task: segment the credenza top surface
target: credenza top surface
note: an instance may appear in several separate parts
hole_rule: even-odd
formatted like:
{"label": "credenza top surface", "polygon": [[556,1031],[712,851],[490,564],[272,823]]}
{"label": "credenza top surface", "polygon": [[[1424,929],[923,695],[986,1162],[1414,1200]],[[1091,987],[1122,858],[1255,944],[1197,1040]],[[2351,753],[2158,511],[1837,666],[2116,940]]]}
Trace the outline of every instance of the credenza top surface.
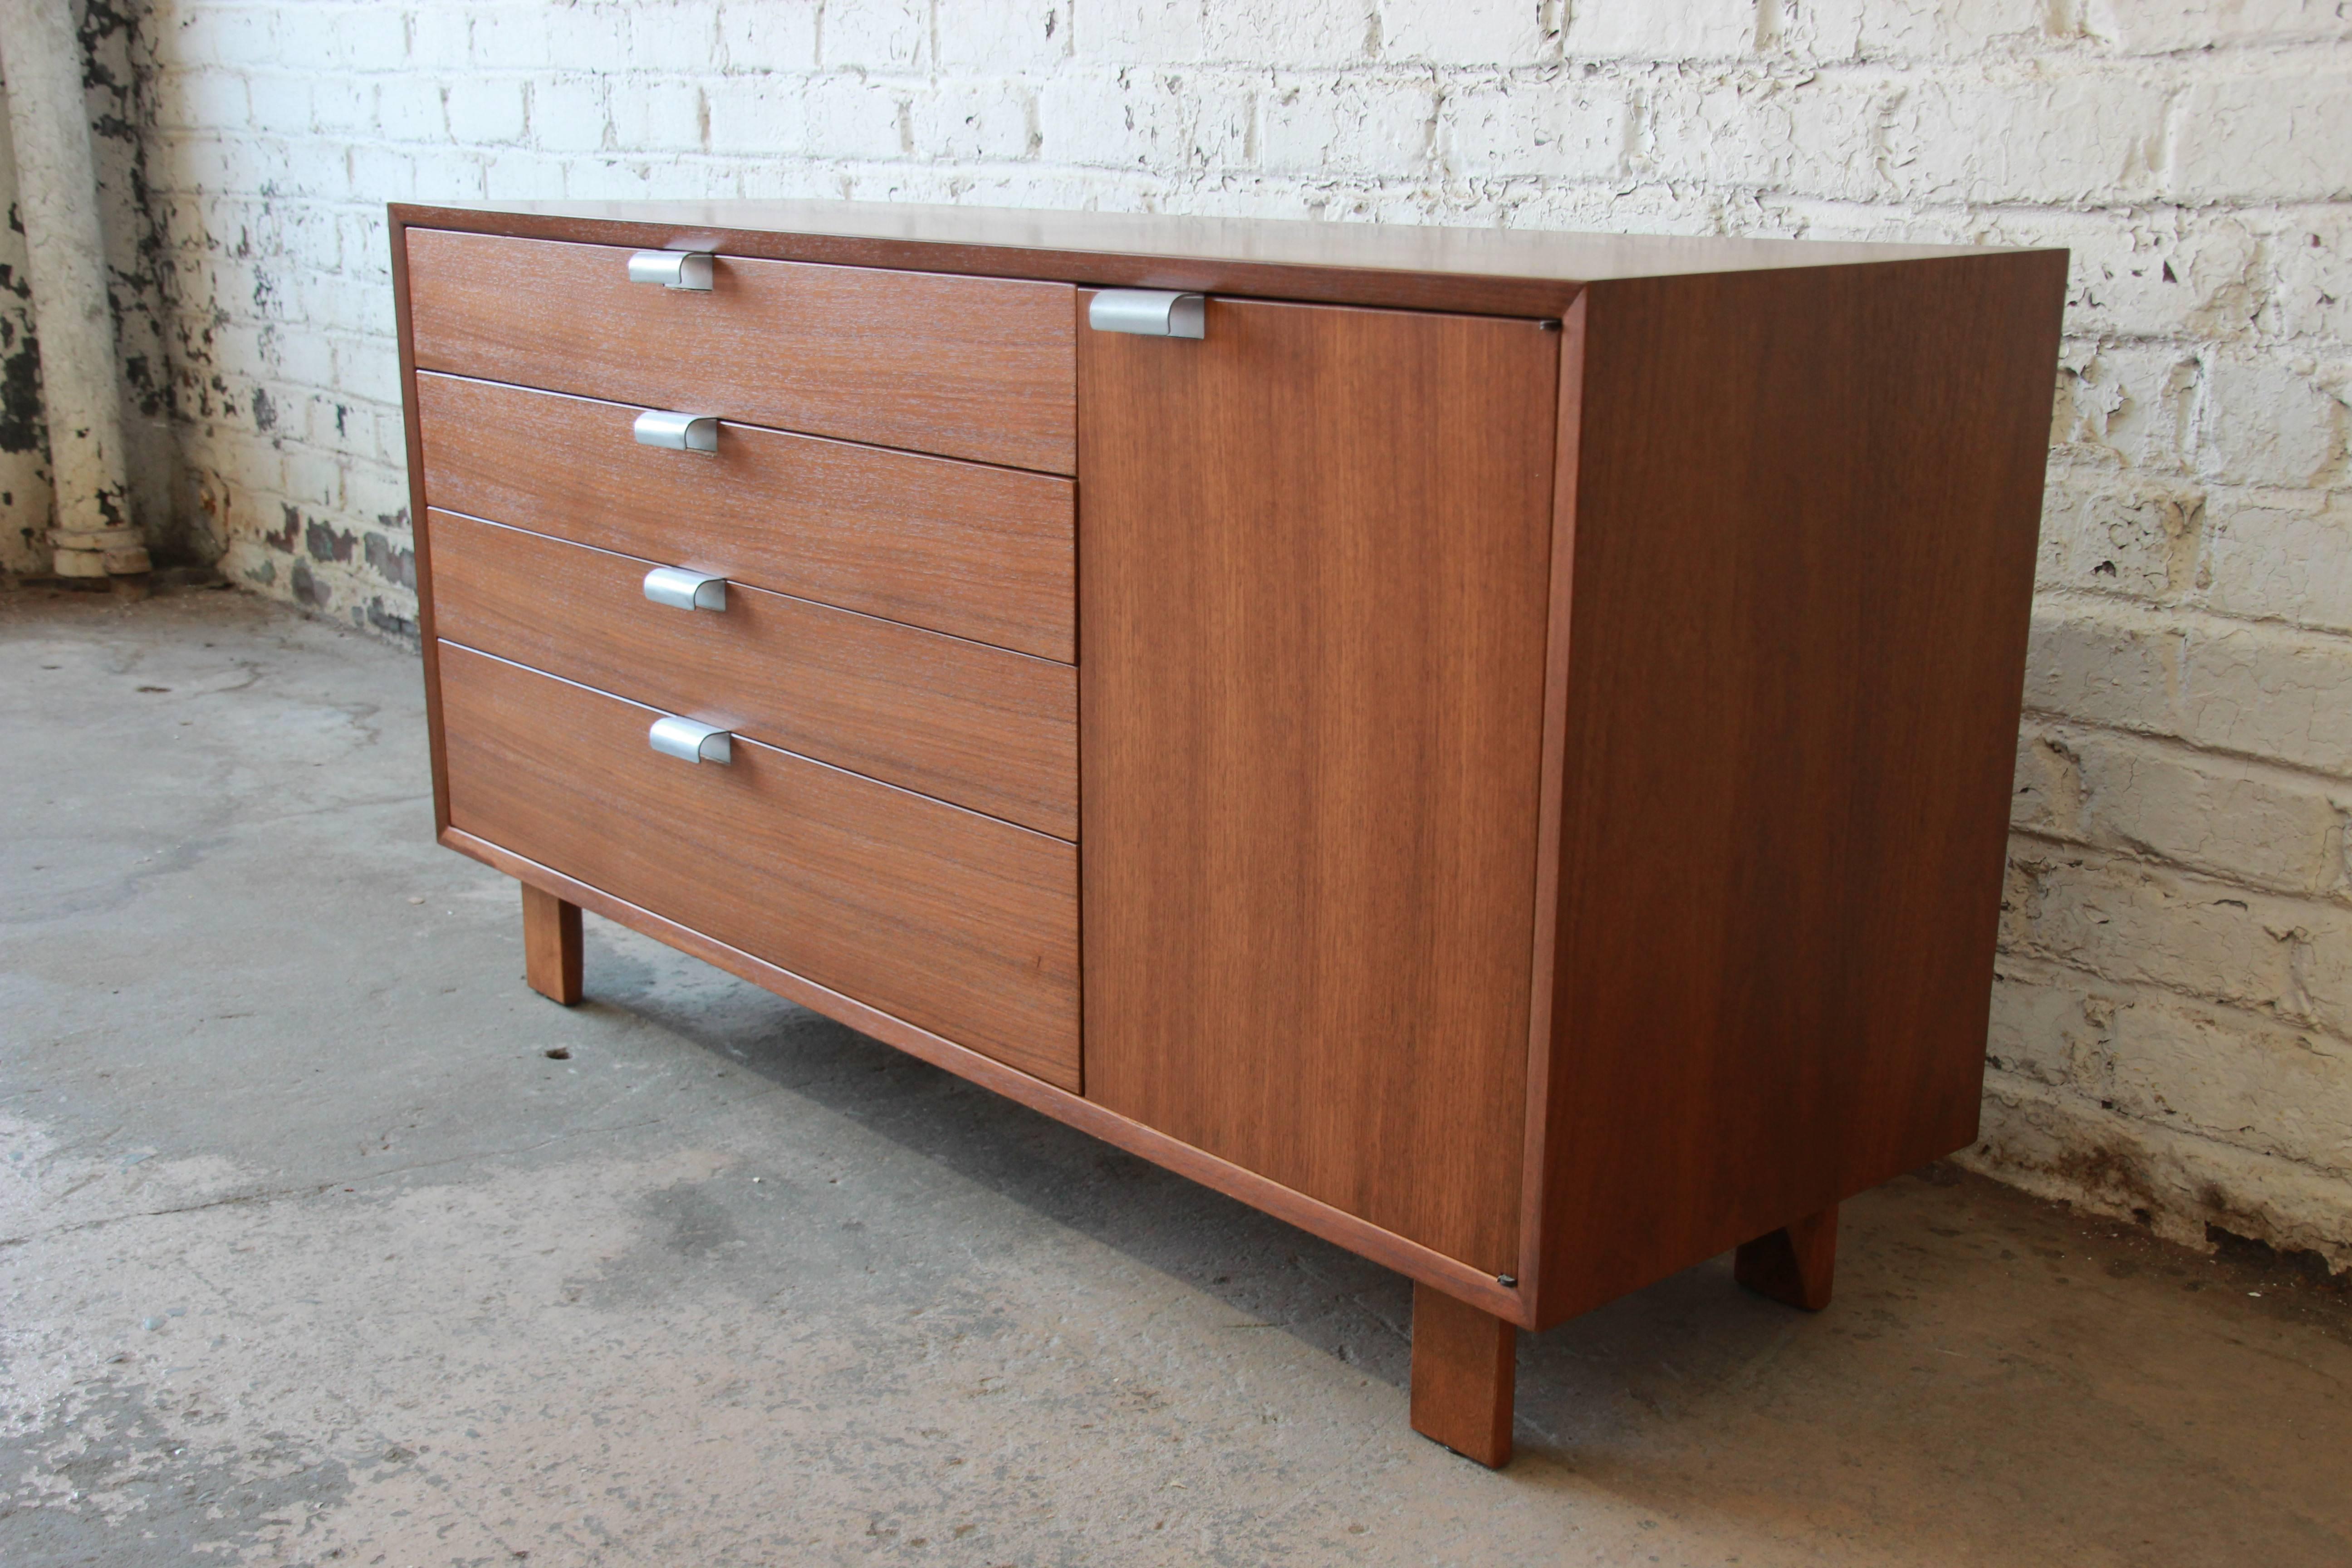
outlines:
{"label": "credenza top surface", "polygon": [[736,199],[395,204],[395,219],[412,226],[486,229],[551,238],[659,246],[1114,285],[1136,285],[1138,263],[1164,268],[1168,287],[1216,287],[1244,279],[1271,280],[1270,268],[1339,277],[1461,280],[1467,308],[1477,310],[1497,286],[1537,300],[1571,294],[1584,284],[1652,278],[1874,264],[1999,253],[2000,247],[1689,236],[1620,235],[1343,221],[1312,221],[854,202]]}

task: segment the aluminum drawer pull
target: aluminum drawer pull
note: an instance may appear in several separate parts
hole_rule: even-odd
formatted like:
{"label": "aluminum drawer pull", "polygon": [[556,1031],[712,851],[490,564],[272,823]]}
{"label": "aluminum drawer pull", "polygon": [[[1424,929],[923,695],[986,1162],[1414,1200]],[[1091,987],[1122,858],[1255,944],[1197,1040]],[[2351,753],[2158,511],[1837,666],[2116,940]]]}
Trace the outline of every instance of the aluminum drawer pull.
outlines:
{"label": "aluminum drawer pull", "polygon": [[672,290],[709,291],[713,287],[713,256],[708,252],[640,251],[632,254],[627,264],[628,280],[636,283],[659,284]]}
{"label": "aluminum drawer pull", "polygon": [[721,765],[731,765],[731,734],[728,731],[681,717],[665,716],[653,722],[647,738],[654,751],[691,763],[711,762]]}
{"label": "aluminum drawer pull", "polygon": [[637,416],[634,423],[635,440],[641,445],[700,453],[716,453],[718,447],[718,419],[714,416],[664,411],[648,410]]}
{"label": "aluminum drawer pull", "polygon": [[642,585],[646,598],[654,603],[677,608],[723,611],[727,608],[727,578],[677,567],[657,567],[646,573]]}
{"label": "aluminum drawer pull", "polygon": [[1196,293],[1106,289],[1094,294],[1089,303],[1089,325],[1093,330],[1150,336],[1200,340],[1205,336],[1205,296]]}

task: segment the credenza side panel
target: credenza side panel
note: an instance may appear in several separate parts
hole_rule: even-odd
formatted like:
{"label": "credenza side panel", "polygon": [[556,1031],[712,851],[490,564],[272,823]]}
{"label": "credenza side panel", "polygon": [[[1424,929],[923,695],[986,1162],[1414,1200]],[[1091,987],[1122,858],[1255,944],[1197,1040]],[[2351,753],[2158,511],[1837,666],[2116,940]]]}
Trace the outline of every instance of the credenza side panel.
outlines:
{"label": "credenza side panel", "polygon": [[1588,294],[1574,551],[1539,1322],[1555,1322],[1966,1145],[1975,1136],[2066,257],[2046,252],[1594,285]]}
{"label": "credenza side panel", "polygon": [[1108,1109],[1492,1274],[1517,1270],[1559,333],[1529,321],[1213,299],[1202,342],[1079,331],[1081,847],[1085,1093]]}

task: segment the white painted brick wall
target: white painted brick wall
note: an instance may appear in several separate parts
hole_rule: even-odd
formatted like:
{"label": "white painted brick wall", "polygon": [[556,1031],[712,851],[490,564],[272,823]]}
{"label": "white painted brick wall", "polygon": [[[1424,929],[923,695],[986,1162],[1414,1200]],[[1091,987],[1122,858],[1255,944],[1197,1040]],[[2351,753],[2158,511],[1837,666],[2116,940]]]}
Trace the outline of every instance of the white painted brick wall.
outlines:
{"label": "white painted brick wall", "polygon": [[238,580],[364,626],[407,627],[414,605],[381,203],[400,198],[816,195],[1458,224],[2066,245],[2075,252],[2027,700],[1981,1167],[2198,1239],[2209,1224],[2352,1262],[2352,6],[2333,0],[149,0],[140,40],[143,150],[165,277],[185,496]]}
{"label": "white painted brick wall", "polygon": [[[26,269],[28,258],[25,236],[14,223],[0,226],[0,571],[21,573],[46,571],[50,562],[46,538],[52,522],[52,489],[38,395],[37,353]],[[0,86],[0,209],[16,210],[15,161],[4,90]]]}

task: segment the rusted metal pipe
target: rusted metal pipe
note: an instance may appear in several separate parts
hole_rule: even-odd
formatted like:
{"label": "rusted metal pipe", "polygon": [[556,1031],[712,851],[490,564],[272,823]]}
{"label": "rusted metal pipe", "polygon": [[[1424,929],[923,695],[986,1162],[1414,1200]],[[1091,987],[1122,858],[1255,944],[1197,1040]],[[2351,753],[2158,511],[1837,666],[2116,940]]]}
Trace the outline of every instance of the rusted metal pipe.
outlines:
{"label": "rusted metal pipe", "polygon": [[115,340],[100,217],[98,185],[84,92],[85,62],[68,0],[0,0],[0,74],[5,74],[10,125],[17,165],[17,205],[26,237],[55,500],[53,567],[60,577],[100,579],[144,574],[150,563],[142,533],[131,511]]}

